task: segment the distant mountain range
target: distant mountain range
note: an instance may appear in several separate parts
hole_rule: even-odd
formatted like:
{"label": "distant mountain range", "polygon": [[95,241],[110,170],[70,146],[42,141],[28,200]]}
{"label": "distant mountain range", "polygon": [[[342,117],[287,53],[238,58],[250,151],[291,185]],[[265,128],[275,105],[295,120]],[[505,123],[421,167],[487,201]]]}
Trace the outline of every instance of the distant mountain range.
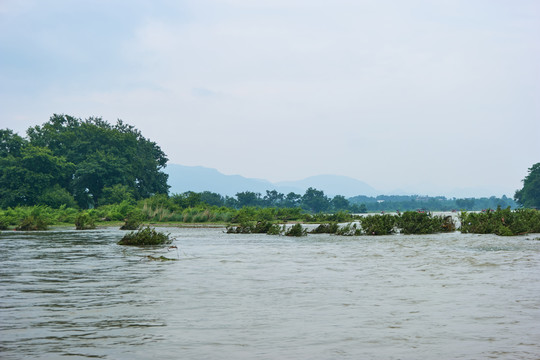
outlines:
{"label": "distant mountain range", "polygon": [[381,193],[364,182],[350,177],[334,175],[321,175],[313,176],[297,181],[289,181],[273,183],[267,180],[248,178],[238,175],[225,175],[215,169],[198,166],[185,166],[177,164],[168,164],[164,171],[169,175],[170,194],[181,193],[188,191],[200,192],[209,191],[223,195],[233,196],[240,192],[249,191],[265,195],[267,190],[274,190],[286,194],[292,192],[303,195],[309,187],[324,191],[325,195],[332,197],[339,194],[348,197],[360,195],[375,196]]}
{"label": "distant mountain range", "polygon": [[286,181],[273,183],[268,180],[249,178],[238,175],[226,175],[215,169],[198,166],[187,166],[176,164],[168,164],[164,170],[169,176],[170,194],[181,193],[188,191],[200,192],[209,191],[223,195],[234,196],[240,192],[248,191],[260,193],[264,196],[267,190],[275,190],[286,195],[290,192],[303,195],[310,186],[323,191],[328,196],[342,195],[348,198],[360,195],[374,197],[378,195],[417,195],[440,196],[462,198],[501,196],[513,197],[513,191],[492,187],[445,188],[428,184],[424,184],[388,191],[381,191],[377,190],[365,182],[350,177],[335,175],[321,175],[313,176],[297,181]]}

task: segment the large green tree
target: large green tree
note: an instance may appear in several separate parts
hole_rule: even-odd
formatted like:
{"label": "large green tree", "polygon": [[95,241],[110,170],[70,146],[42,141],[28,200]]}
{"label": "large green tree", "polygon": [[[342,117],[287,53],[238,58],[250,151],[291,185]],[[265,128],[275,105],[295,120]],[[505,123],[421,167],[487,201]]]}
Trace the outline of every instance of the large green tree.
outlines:
{"label": "large green tree", "polygon": [[318,190],[311,187],[306,190],[305,194],[301,197],[302,208],[306,208],[314,213],[318,213],[327,210],[330,206],[330,199],[326,196],[322,190]]}
{"label": "large green tree", "polygon": [[34,146],[31,144],[26,143],[15,153],[13,152],[4,156],[0,156],[0,206],[4,207],[22,205],[34,205],[40,203],[43,196],[48,192],[50,193],[55,187],[66,188],[69,184],[69,178],[74,169],[74,164],[67,162],[64,157],[54,156],[48,148]]}
{"label": "large green tree", "polygon": [[44,125],[32,127],[27,130],[27,139],[22,138],[9,130],[0,130],[0,189],[0,205],[4,206],[37,204],[44,193],[61,195],[59,187],[75,198],[80,206],[86,207],[108,201],[101,201],[102,197],[111,196],[111,189],[119,185],[137,199],[145,198],[157,194],[164,194],[168,193],[167,176],[162,170],[169,160],[157,144],[143,137],[137,129],[119,120],[114,126],[99,118],[79,119],[71,116],[54,114]]}
{"label": "large green tree", "polygon": [[532,167],[528,169],[529,171],[528,175],[523,179],[523,188],[515,192],[514,200],[523,206],[523,207],[540,209],[540,163],[535,163]]}

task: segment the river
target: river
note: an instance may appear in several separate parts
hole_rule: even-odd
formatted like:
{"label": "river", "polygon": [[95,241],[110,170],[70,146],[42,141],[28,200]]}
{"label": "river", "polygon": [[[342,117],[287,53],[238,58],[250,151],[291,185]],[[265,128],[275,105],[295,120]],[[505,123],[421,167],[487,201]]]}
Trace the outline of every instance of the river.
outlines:
{"label": "river", "polygon": [[[125,232],[112,228],[84,231],[57,229],[29,233],[6,231],[0,233],[0,359],[149,359],[536,359],[540,359],[540,234],[515,237],[453,233],[419,236],[342,237],[322,234],[298,238],[280,236],[225,234],[221,228],[167,228],[160,231],[170,232],[178,249],[157,248],[146,249],[116,245]],[[168,257],[177,261],[153,261],[147,255]]]}

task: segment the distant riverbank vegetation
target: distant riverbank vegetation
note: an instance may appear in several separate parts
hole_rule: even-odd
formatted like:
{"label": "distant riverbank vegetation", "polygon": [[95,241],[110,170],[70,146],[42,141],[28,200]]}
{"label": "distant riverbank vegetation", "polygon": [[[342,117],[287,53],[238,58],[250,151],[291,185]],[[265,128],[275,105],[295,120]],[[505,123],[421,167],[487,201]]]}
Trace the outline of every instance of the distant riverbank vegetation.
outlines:
{"label": "distant riverbank vegetation", "polygon": [[[431,212],[421,211],[410,211],[391,213],[353,214],[346,211],[339,211],[332,213],[309,213],[300,208],[277,208],[243,207],[239,209],[198,204],[194,207],[169,207],[171,198],[162,196],[155,196],[139,202],[112,204],[92,209],[84,210],[62,206],[56,209],[47,206],[17,207],[0,210],[0,230],[10,229],[23,231],[46,230],[53,225],[74,225],[77,230],[93,229],[99,226],[117,226],[126,230],[138,230],[144,225],[153,224],[187,226],[195,224],[219,225],[226,226],[228,233],[237,233],[246,234],[261,233],[276,235],[298,236],[307,234],[307,229],[301,227],[300,223],[318,225],[309,233],[324,233],[347,236],[359,235],[424,234],[459,231],[463,233],[494,234],[505,236],[517,235],[529,233],[540,233],[540,210],[522,208],[515,210],[499,207],[495,210],[489,209],[479,212],[471,212],[463,211],[453,215],[435,215]],[[285,224],[295,224],[295,228]],[[456,218],[461,225],[455,223]]]}
{"label": "distant riverbank vegetation", "polygon": [[[464,232],[491,232],[504,235],[537,231],[535,225],[531,225],[537,218],[537,210],[524,211],[521,207],[540,208],[540,162],[530,168],[522,189],[517,191],[514,198],[454,198],[407,195],[355,196],[348,199],[340,195],[329,197],[321,190],[309,187],[304,194],[284,193],[268,189],[265,194],[245,191],[232,196],[224,196],[209,191],[169,194],[168,177],[163,171],[168,159],[157,144],[143,137],[137,129],[119,120],[114,126],[95,116],[84,120],[67,115],[53,115],[45,124],[28,129],[24,138],[8,129],[0,130],[0,229],[45,230],[51,225],[72,224],[79,230],[86,230],[107,224],[119,223],[124,230],[138,230],[145,224],[162,223],[227,225],[239,232],[258,232],[265,228],[268,233],[280,234],[289,230],[274,225],[294,222],[323,224],[325,229],[334,229],[336,234],[386,234],[398,231],[404,233],[430,233],[434,231],[453,231],[447,220],[430,215],[436,211],[468,211],[461,214]],[[303,228],[295,227],[292,231],[296,234],[304,234]],[[500,215],[505,220],[498,223],[493,219]],[[359,216],[367,213],[377,214],[367,217]],[[471,211],[484,211],[477,215]]]}

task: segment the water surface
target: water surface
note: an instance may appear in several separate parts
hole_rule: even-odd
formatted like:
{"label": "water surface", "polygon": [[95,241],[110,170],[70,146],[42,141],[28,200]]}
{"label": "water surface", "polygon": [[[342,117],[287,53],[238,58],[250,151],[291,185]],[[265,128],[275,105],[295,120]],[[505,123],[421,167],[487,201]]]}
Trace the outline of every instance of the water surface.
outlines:
{"label": "water surface", "polygon": [[[277,236],[224,234],[220,228],[173,228],[162,230],[171,233],[179,250],[162,247],[145,249],[115,245],[125,232],[109,228],[89,231],[55,230],[28,233],[4,231],[0,236],[0,359],[79,359],[92,358],[115,359],[177,358],[190,359],[361,359],[540,359],[540,235],[503,237],[454,233],[423,236],[341,237],[322,234],[299,238]],[[177,261],[151,261],[147,255],[171,257]]]}

